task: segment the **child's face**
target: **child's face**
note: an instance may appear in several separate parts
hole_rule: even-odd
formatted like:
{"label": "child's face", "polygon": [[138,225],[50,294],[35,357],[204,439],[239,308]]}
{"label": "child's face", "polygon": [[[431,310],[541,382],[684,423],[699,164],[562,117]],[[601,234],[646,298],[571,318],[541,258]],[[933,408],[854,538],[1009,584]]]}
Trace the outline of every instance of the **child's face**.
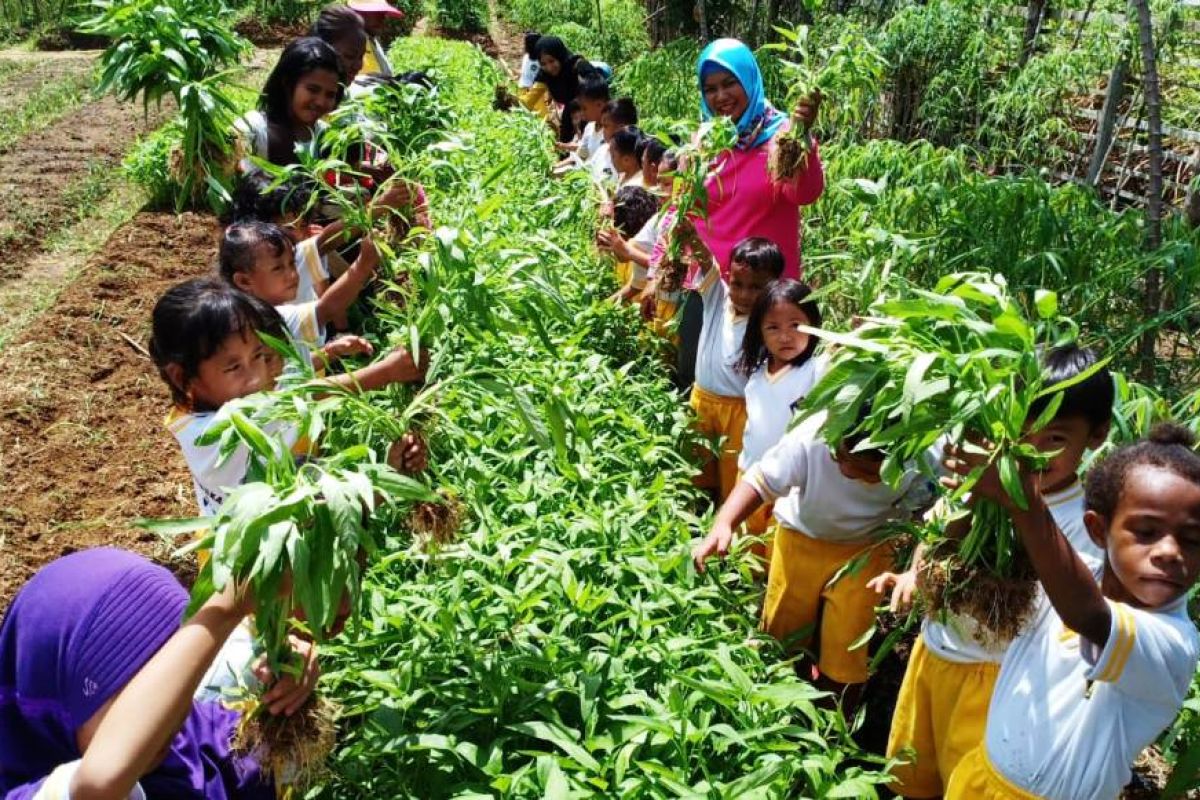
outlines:
{"label": "child's face", "polygon": [[1159,608],[1183,596],[1200,576],[1200,487],[1164,468],[1141,463],[1127,472],[1117,507],[1110,522],[1093,511],[1086,512],[1085,519],[1091,539],[1106,550],[1107,555],[1103,586],[1106,596],[1143,608]]}
{"label": "child's face", "polygon": [[600,121],[603,138],[606,143],[611,143],[612,136],[622,127],[615,122],[610,114],[604,113]]}
{"label": "child's face", "polygon": [[1085,417],[1072,415],[1057,418],[1038,432],[1026,435],[1025,440],[1044,453],[1057,452],[1045,469],[1040,472],[1043,493],[1054,493],[1066,489],[1077,480],[1078,471],[1086,450],[1098,448],[1107,437],[1107,426],[1099,430],[1093,430],[1090,422]]}
{"label": "child's face", "polygon": [[215,409],[232,400],[272,388],[280,371],[280,361],[275,352],[265,345],[253,330],[243,330],[228,336],[214,355],[199,363],[196,376],[183,388],[192,398],[195,406]]}
{"label": "child's face", "polygon": [[658,163],[655,159],[651,158],[649,149],[647,148],[642,157],[641,166],[644,182],[647,187],[659,186],[659,172]]}
{"label": "child's face", "polygon": [[331,44],[339,57],[346,74],[347,82],[352,82],[362,68],[367,40],[365,35],[347,35]]}
{"label": "child's face", "polygon": [[294,124],[311,127],[319,120],[336,108],[338,92],[338,75],[328,70],[318,69],[303,74],[293,90],[291,108],[291,117]]}
{"label": "child's face", "polygon": [[856,452],[851,452],[844,443],[839,445],[833,454],[841,474],[848,479],[870,484],[877,484],[881,482],[880,472],[883,462],[871,456]]}
{"label": "child's face", "polygon": [[735,312],[739,315],[747,315],[772,279],[769,274],[751,269],[746,265],[735,260],[731,265],[729,285],[729,292],[730,300]]}
{"label": "child's face", "polygon": [[675,171],[668,159],[665,157],[659,161],[657,168],[657,184],[660,190],[665,194],[670,194],[673,188],[673,184],[675,176]]}
{"label": "child's face", "polygon": [[294,250],[290,247],[283,247],[277,254],[269,242],[260,242],[255,247],[254,267],[248,271],[234,273],[234,282],[237,288],[274,306],[284,305],[296,299],[299,283],[299,275],[295,263]]}
{"label": "child's face", "polygon": [[781,364],[789,362],[799,357],[807,349],[811,339],[810,335],[796,330],[797,326],[811,326],[811,322],[805,313],[797,306],[789,302],[773,304],[764,315],[761,328],[764,344],[772,359]]}
{"label": "child's face", "polygon": [[588,122],[592,122],[596,123],[600,122],[606,105],[606,101],[599,99],[580,98],[580,110],[584,119]]}
{"label": "child's face", "polygon": [[631,175],[637,172],[640,166],[640,162],[635,154],[620,153],[613,150],[611,154],[613,165],[622,175]]}

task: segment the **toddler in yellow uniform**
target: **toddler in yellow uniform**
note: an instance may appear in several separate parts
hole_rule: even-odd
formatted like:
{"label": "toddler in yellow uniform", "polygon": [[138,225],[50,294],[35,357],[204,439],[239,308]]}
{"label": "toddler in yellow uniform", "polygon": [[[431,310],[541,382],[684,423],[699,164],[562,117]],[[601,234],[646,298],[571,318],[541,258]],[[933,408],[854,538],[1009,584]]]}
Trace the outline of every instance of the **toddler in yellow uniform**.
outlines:
{"label": "toddler in yellow uniform", "polygon": [[[1188,593],[1200,575],[1200,456],[1193,449],[1195,436],[1180,426],[1164,425],[1153,430],[1147,440],[1122,447],[1092,469],[1087,477],[1085,525],[1090,538],[1104,553],[1103,565],[1090,568],[1060,530],[1040,494],[1041,476],[1027,472],[1021,476],[1028,509],[1018,509],[1005,492],[993,467],[976,486],[975,492],[1005,505],[1042,585],[1039,602],[1031,624],[1012,642],[1004,657],[988,713],[984,741],[962,759],[949,777],[947,800],[1043,799],[1048,800],[1116,800],[1131,777],[1131,763],[1169,726],[1184,704],[1200,657],[1200,638],[1187,612]],[[963,476],[982,464],[980,457],[953,449],[944,463],[955,473]]]}
{"label": "toddler in yellow uniform", "polygon": [[[893,718],[887,753],[889,757],[911,756],[909,761],[892,769],[897,781],[890,787],[900,796],[912,798],[940,798],[957,763],[982,740],[992,691],[1009,641],[995,641],[980,631],[972,618],[963,615],[943,614],[926,617],[908,663]],[[1061,531],[1086,564],[1098,565],[1103,553],[1089,538],[1084,523],[1084,493],[1077,474],[1086,450],[1101,445],[1108,434],[1114,398],[1113,380],[1103,367],[1064,391],[1056,417],[1045,427],[1029,436],[1029,441],[1044,452],[1060,451],[1042,474],[1042,499]],[[1094,352],[1071,344],[1048,351],[1043,357],[1043,369],[1048,385],[1072,380],[1095,368],[1098,358]],[[881,593],[892,588],[894,610],[908,605],[922,556],[919,548],[910,571],[900,576],[885,572],[870,585]],[[1048,396],[1033,412],[1036,417],[1050,400]]]}
{"label": "toddler in yellow uniform", "polygon": [[[889,521],[912,516],[928,506],[933,496],[930,482],[914,469],[907,470],[895,489],[879,479],[884,454],[876,450],[857,450],[861,437],[849,436],[833,451],[820,436],[825,414],[820,412],[792,430],[750,469],[719,512],[710,534],[692,552],[698,570],[712,554],[726,555],[736,530],[761,504],[773,502],[776,527],[762,622],[763,628],[792,651],[808,646],[814,638],[819,642],[816,655],[820,686],[841,694],[848,705],[855,702],[859,688],[869,675],[867,647],[850,648],[873,626],[876,595],[867,585],[867,580],[892,563],[892,549],[878,534]],[[852,560],[862,563],[852,574],[841,574]]]}
{"label": "toddler in yellow uniform", "polygon": [[763,238],[753,237],[742,241],[732,250],[729,285],[723,281],[710,256],[702,248],[699,266],[701,279],[697,290],[703,302],[703,323],[698,346],[691,402],[700,432],[718,440],[719,447],[716,460],[707,462],[701,484],[706,488],[716,488],[723,502],[737,483],[738,463],[746,420],[745,389],[747,377],[736,369],[749,313],[769,283],[783,275],[784,259],[777,245]]}

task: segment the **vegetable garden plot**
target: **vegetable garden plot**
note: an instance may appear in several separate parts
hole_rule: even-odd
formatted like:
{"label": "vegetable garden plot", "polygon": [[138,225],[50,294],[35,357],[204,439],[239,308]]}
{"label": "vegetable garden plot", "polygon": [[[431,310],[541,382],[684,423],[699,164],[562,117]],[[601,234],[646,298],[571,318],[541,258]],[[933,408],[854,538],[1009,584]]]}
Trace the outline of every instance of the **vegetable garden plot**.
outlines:
{"label": "vegetable garden plot", "polygon": [[[487,111],[496,68],[475,50],[457,43],[415,39],[396,45],[395,62],[434,70],[456,118],[457,133],[433,148],[427,175],[438,231],[433,246],[402,258],[399,268],[445,276],[441,286],[418,300],[438,308],[446,329],[437,341],[430,381],[446,385],[428,422],[433,477],[458,496],[465,510],[456,541],[430,552],[409,544],[409,535],[393,530],[389,553],[366,578],[363,635],[335,648],[326,688],[344,706],[343,733],[327,797],[753,796],[782,798],[795,786],[803,796],[873,796],[881,776],[848,741],[842,720],[814,707],[815,689],[798,681],[772,642],[757,639],[749,565],[700,581],[691,574],[686,545],[699,525],[684,450],[686,414],[648,357],[623,365],[628,311],[595,305],[606,293],[591,245],[595,224],[585,185],[567,181],[548,190],[544,177],[552,159],[548,132],[536,119]],[[401,313],[383,315],[381,334],[402,330]]]}

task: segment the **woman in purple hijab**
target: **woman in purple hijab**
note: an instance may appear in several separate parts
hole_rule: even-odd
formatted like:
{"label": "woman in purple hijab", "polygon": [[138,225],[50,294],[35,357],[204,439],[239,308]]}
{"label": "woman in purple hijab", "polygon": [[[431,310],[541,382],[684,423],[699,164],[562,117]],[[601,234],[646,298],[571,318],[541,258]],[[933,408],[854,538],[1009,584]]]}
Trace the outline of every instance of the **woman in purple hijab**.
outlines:
{"label": "woman in purple hijab", "polygon": [[231,592],[215,596],[185,623],[186,592],[168,571],[130,552],[103,548],[78,552],[51,563],[36,574],[16,596],[0,629],[0,799],[19,800],[64,797],[254,799],[274,798],[273,784],[263,780],[254,761],[230,752],[230,741],[239,717],[216,702],[195,702],[192,695],[220,648],[249,610],[247,602],[235,602]]}

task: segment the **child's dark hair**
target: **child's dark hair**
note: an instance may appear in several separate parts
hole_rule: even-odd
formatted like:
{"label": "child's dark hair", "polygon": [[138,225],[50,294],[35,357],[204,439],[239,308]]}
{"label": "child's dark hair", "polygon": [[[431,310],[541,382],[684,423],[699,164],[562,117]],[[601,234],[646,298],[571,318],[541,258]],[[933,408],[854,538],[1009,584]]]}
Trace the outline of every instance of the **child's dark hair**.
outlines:
{"label": "child's dark hair", "polygon": [[773,280],[777,280],[782,276],[785,265],[783,254],[778,246],[770,240],[762,237],[750,237],[741,241],[733,250],[730,257],[730,262],[742,264],[755,272],[764,272],[770,274]]}
{"label": "child's dark hair", "polygon": [[[777,305],[786,304],[799,308],[808,320],[810,327],[821,327],[822,317],[817,301],[812,297],[813,291],[807,284],[791,279],[778,279],[769,284],[760,296],[752,309],[747,322],[740,356],[735,366],[737,371],[748,377],[754,373],[769,357],[762,332],[763,321],[767,313]],[[819,343],[817,336],[810,336],[806,348],[789,363],[794,366],[800,366],[811,359]]]}
{"label": "child's dark hair", "polygon": [[604,111],[614,123],[621,127],[634,126],[638,125],[638,113],[633,98],[623,97],[609,102]]}
{"label": "child's dark hair", "polygon": [[[240,291],[221,280],[209,277],[193,279],[168,289],[156,303],[152,315],[152,333],[148,348],[161,376],[171,389],[173,400],[178,406],[188,404],[186,384],[195,378],[202,362],[216,354],[228,337],[247,331],[266,333],[281,339],[286,337],[286,329],[278,313],[268,304]],[[176,385],[168,375],[166,367],[172,363],[183,369],[184,386]]]}
{"label": "child's dark hair", "polygon": [[645,147],[644,154],[649,157],[651,163],[656,164],[660,162],[668,150],[668,145],[659,138],[651,136],[652,137],[645,137]]}
{"label": "child's dark hair", "polygon": [[523,36],[523,41],[524,53],[532,59],[536,61],[538,57],[537,54],[537,41],[542,38],[542,34],[532,31],[526,31]]}
{"label": "child's dark hair", "polygon": [[219,272],[222,278],[233,286],[235,274],[251,272],[255,265],[255,248],[261,243],[268,243],[277,257],[293,245],[286,232],[279,225],[258,221],[234,223],[226,228],[219,248]]}
{"label": "child's dark hair", "polygon": [[362,18],[352,9],[344,5],[330,5],[320,11],[309,32],[310,36],[319,38],[328,43],[332,44],[352,36],[356,38],[360,37],[365,41],[367,35]]}
{"label": "child's dark hair", "polygon": [[[1106,367],[1095,368],[1100,359],[1096,351],[1072,343],[1056,347],[1044,352],[1041,359],[1043,384],[1046,388],[1075,378],[1094,369],[1087,377],[1061,391],[1062,400],[1054,418],[1080,417],[1086,420],[1091,430],[1098,431],[1111,423],[1115,398],[1115,386],[1112,376]],[[1031,407],[1030,417],[1036,419],[1056,395],[1047,395],[1034,402]]]}
{"label": "child's dark hair", "polygon": [[569,101],[564,107],[563,115],[567,116],[572,116],[581,112],[581,107],[578,98],[576,98]]}
{"label": "child's dark hair", "polygon": [[303,37],[292,42],[285,48],[260,93],[258,105],[270,122],[283,125],[288,124],[292,96],[296,86],[304,75],[319,70],[326,70],[336,75],[338,80],[337,100],[339,104],[343,98],[346,77],[338,55],[328,43],[317,37]]}
{"label": "child's dark hair", "polygon": [[658,199],[647,190],[639,186],[626,186],[618,191],[614,200],[613,224],[625,239],[633,238],[658,210]]}
{"label": "child's dark hair", "polygon": [[229,213],[224,221],[230,223],[254,221],[269,222],[282,218],[289,221],[303,217],[308,211],[314,188],[308,182],[290,181],[273,187],[274,180],[263,173],[255,171],[242,174],[235,181]]}
{"label": "child's dark hair", "polygon": [[1194,450],[1196,438],[1192,432],[1178,424],[1162,423],[1154,427],[1147,438],[1121,447],[1089,470],[1085,486],[1086,507],[1108,520],[1112,520],[1119,504],[1129,473],[1138,466],[1147,466],[1167,470],[1194,484],[1200,485],[1200,455]]}
{"label": "child's dark hair", "polygon": [[615,154],[626,156],[636,157],[640,160],[639,154],[644,146],[643,141],[644,137],[639,129],[633,126],[627,126],[619,130],[613,135],[610,145],[611,151]]}
{"label": "child's dark hair", "polygon": [[605,80],[601,78],[589,78],[580,84],[579,98],[586,100],[598,100],[607,103],[611,101],[611,93],[609,83]]}

